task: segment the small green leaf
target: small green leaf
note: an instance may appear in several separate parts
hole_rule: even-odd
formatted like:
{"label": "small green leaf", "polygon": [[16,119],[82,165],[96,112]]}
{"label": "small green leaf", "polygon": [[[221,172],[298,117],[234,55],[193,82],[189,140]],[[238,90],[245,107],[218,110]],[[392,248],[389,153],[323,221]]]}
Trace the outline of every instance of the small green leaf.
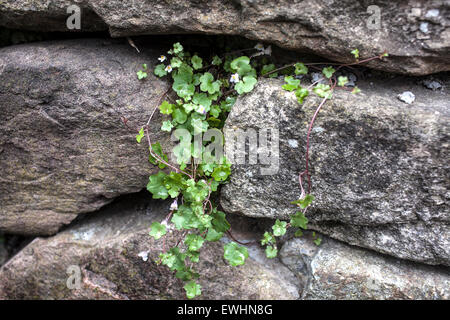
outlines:
{"label": "small green leaf", "polygon": [[166,75],[167,75],[167,71],[165,70],[166,66],[164,64],[160,64],[156,66],[154,70],[154,74],[160,77],[162,77]]}
{"label": "small green leaf", "polygon": [[159,239],[166,234],[166,226],[161,224],[158,222],[153,222],[151,226],[151,230],[149,234],[149,235],[153,237],[157,240]]}
{"label": "small green leaf", "polygon": [[178,42],[174,44],[173,48],[173,52],[176,54],[178,54],[182,52],[183,50],[183,46]]}
{"label": "small green leaf", "polygon": [[[185,143],[180,143],[176,146],[173,149],[173,153],[175,156],[178,164],[188,163],[190,161],[191,157],[191,145],[190,141]],[[181,168],[179,168],[183,170],[185,169]]]}
{"label": "small green leaf", "polygon": [[210,112],[211,115],[216,118],[219,118],[220,114],[222,110],[221,109],[218,105],[212,105],[209,112]]}
{"label": "small green leaf", "polygon": [[276,243],[276,240],[272,233],[270,233],[266,231],[263,236],[263,239],[261,239],[261,245],[274,244]]}
{"label": "small green leaf", "polygon": [[231,242],[224,246],[224,258],[228,261],[231,266],[235,266],[242,265],[245,263],[246,258],[248,258],[248,251],[246,247],[240,246],[236,243],[235,242]]}
{"label": "small green leaf", "polygon": [[182,61],[177,57],[173,57],[170,62],[171,67],[174,68],[178,68],[182,65]]}
{"label": "small green leaf", "polygon": [[153,199],[166,199],[169,195],[167,190],[164,185],[164,179],[166,176],[165,172],[160,171],[158,173],[150,176],[149,178],[149,182],[147,185],[147,190],[153,194]]}
{"label": "small green leaf", "polygon": [[169,194],[171,198],[176,198],[182,190],[184,187],[184,183],[182,174],[171,171],[170,174],[165,177],[163,183],[164,181],[164,186]]}
{"label": "small green leaf", "polygon": [[137,76],[139,80],[143,80],[141,79],[147,78],[148,75],[147,72],[140,70],[137,72]]}
{"label": "small green leaf", "polygon": [[144,136],[144,128],[142,127],[139,131],[138,135],[136,135],[136,139],[139,144]]}
{"label": "small green leaf", "polygon": [[341,86],[342,87],[349,82],[348,78],[345,76],[339,76],[338,79],[338,86]]}
{"label": "small green leaf", "polygon": [[197,263],[199,261],[200,253],[199,251],[187,251],[187,255],[192,262]]}
{"label": "small green leaf", "polygon": [[235,103],[236,101],[236,97],[230,96],[229,96],[224,100],[226,101],[222,101],[220,105],[221,109],[226,112],[230,112],[232,107]]}
{"label": "small green leaf", "polygon": [[307,207],[313,202],[315,198],[314,196],[310,194],[306,194],[306,195],[304,198],[297,200],[291,202],[291,204],[295,204],[299,206],[301,209],[305,209]]}
{"label": "small green leaf", "polygon": [[197,70],[201,68],[202,68],[202,59],[196,55],[195,55],[191,58],[191,62],[194,69]]}
{"label": "small green leaf", "polygon": [[197,274],[193,272],[189,269],[184,269],[186,270],[180,270],[176,272],[176,278],[180,279],[184,281],[189,281],[193,279]]}
{"label": "small green leaf", "polygon": [[230,167],[225,165],[221,165],[221,166],[215,168],[212,174],[212,177],[217,181],[225,181],[231,173],[231,171]]}
{"label": "small green leaf", "polygon": [[[167,162],[168,160],[168,156],[163,153],[162,148],[159,142],[157,142],[151,145],[152,151],[154,153],[158,155],[159,157]],[[159,169],[163,169],[167,166],[166,165],[158,161],[150,154],[149,157],[149,162],[155,165],[158,164]]]}
{"label": "small green leaf", "polygon": [[359,51],[357,48],[353,50],[350,52],[354,55],[355,59],[358,59],[359,57]]}
{"label": "small green leaf", "polygon": [[173,215],[171,221],[175,226],[177,230],[187,229],[200,228],[203,226],[202,220],[201,222],[199,218],[196,214],[195,215],[191,207],[186,205],[180,205],[178,209]]}
{"label": "small green leaf", "polygon": [[[183,195],[187,201],[192,202],[199,203],[203,202],[208,195],[209,191],[209,188],[207,184],[201,180],[197,182],[196,182],[192,179],[188,179],[186,183],[188,187],[183,191]],[[210,217],[211,219],[212,221],[212,217]]]}
{"label": "small green leaf", "polygon": [[235,86],[235,89],[238,93],[239,94],[247,93],[252,91],[257,82],[257,80],[255,77],[251,76],[244,76],[241,82],[240,80]]}
{"label": "small green leaf", "polygon": [[184,242],[188,247],[190,251],[199,251],[202,246],[204,242],[204,240],[201,236],[194,234],[188,234],[185,238]]}
{"label": "small green leaf", "polygon": [[208,92],[209,94],[213,94],[220,91],[221,82],[217,80],[218,81],[214,81],[214,78],[212,74],[208,72],[205,72],[200,78],[200,89],[205,92]]}
{"label": "small green leaf", "polygon": [[234,59],[230,64],[231,69],[235,72],[242,76],[246,75],[252,71],[252,68],[250,64],[250,59],[246,56],[241,56],[241,57]]}
{"label": "small green leaf", "polygon": [[212,102],[211,98],[205,93],[195,93],[193,99],[193,103],[204,106],[204,107],[209,109],[210,105],[211,107]]}
{"label": "small green leaf", "polygon": [[216,231],[223,233],[229,230],[231,226],[229,222],[227,221],[225,217],[225,213],[216,209],[215,208],[211,214],[213,218],[211,222]]}
{"label": "small green leaf", "polygon": [[267,258],[271,259],[276,257],[278,252],[277,248],[273,246],[267,246],[265,250],[265,251]]}
{"label": "small green leaf", "polygon": [[278,237],[284,235],[286,232],[286,227],[287,223],[285,221],[281,221],[277,219],[275,223],[272,227],[273,231],[273,235]]}
{"label": "small green leaf", "polygon": [[207,121],[202,120],[198,118],[194,118],[192,119],[191,120],[191,124],[194,129],[194,134],[197,134],[202,132],[206,132],[208,129],[209,125]]}
{"label": "small green leaf", "polygon": [[333,67],[329,66],[330,67],[323,68],[322,72],[325,76],[325,77],[329,79],[333,74],[336,70]]}
{"label": "small green leaf", "polygon": [[362,91],[356,86],[355,86],[352,91],[351,93],[354,94],[360,93]]}
{"label": "small green leaf", "polygon": [[299,237],[300,237],[304,234],[303,233],[299,228],[294,234],[294,236]]}
{"label": "small green leaf", "polygon": [[163,125],[161,126],[161,130],[164,131],[171,132],[171,131],[173,127],[173,125],[171,121],[167,120],[168,121],[163,121]]}
{"label": "small green leaf", "polygon": [[185,292],[186,290],[186,295],[188,299],[192,299],[196,297],[197,296],[201,295],[201,286],[195,282],[196,281],[191,280],[184,286]]}
{"label": "small green leaf", "polygon": [[163,101],[159,108],[161,113],[164,114],[168,115],[172,113],[173,111],[174,105],[169,103],[170,102],[164,101]]}
{"label": "small green leaf", "polygon": [[309,91],[305,88],[299,87],[295,92],[295,94],[299,103],[301,104],[303,103],[305,98],[309,95]]}
{"label": "small green leaf", "polygon": [[194,84],[190,83],[180,82],[174,82],[172,86],[173,89],[176,93],[177,91],[178,96],[185,99],[186,100],[190,100],[195,91],[195,87]]}
{"label": "small green leaf", "polygon": [[179,124],[182,124],[186,122],[187,118],[187,114],[181,108],[177,108],[173,111],[172,115],[173,119]]}
{"label": "small green leaf", "polygon": [[222,63],[222,59],[216,55],[216,56],[213,57],[212,63],[213,65],[217,65],[217,66],[221,64]]}
{"label": "small green leaf", "polygon": [[193,109],[194,111],[194,109],[196,105],[192,103],[187,103],[183,104],[183,107],[186,113],[189,114]]}
{"label": "small green leaf", "polygon": [[313,241],[318,247],[321,243],[322,239],[319,237]]}
{"label": "small green leaf", "polygon": [[304,75],[308,73],[308,68],[302,63],[297,63],[294,65],[295,69],[295,74],[298,75]]}
{"label": "small green leaf", "polygon": [[324,98],[330,99],[332,95],[332,92],[330,86],[328,85],[322,84],[320,83],[316,85],[313,90],[315,94],[317,94],[319,97]]}
{"label": "small green leaf", "polygon": [[186,270],[185,262],[186,254],[180,252],[178,247],[174,247],[169,250],[169,252],[165,253],[161,253],[159,256],[161,260],[162,264],[166,265],[170,270],[175,271],[175,270],[179,271]]}
{"label": "small green leaf", "polygon": [[213,228],[209,228],[206,236],[206,240],[212,242],[218,241],[223,237],[223,233],[222,232],[218,232]]}
{"label": "small green leaf", "polygon": [[292,76],[285,76],[284,81],[287,83],[283,85],[282,86],[283,89],[288,91],[292,91],[298,88],[300,83],[300,80],[298,79],[294,79],[294,77]]}
{"label": "small green leaf", "polygon": [[298,227],[306,230],[307,228],[308,220],[301,211],[297,211],[296,214],[292,215],[290,222],[293,227]]}
{"label": "small green leaf", "polygon": [[[274,64],[267,64],[269,65],[264,65],[261,70],[261,74],[262,76],[276,69]],[[278,76],[278,73],[274,72],[269,75],[269,78],[274,78]]]}

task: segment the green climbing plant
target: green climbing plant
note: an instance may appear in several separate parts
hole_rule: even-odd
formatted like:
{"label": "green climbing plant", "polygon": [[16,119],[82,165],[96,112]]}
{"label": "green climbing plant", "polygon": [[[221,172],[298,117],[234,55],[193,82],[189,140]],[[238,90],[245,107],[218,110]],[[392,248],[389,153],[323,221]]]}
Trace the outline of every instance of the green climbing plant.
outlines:
{"label": "green climbing plant", "polygon": [[[209,241],[213,242],[218,241],[226,234],[230,234],[231,227],[224,213],[218,209],[211,196],[218,190],[219,185],[225,183],[231,173],[231,163],[223,156],[218,157],[209,147],[218,141],[203,141],[201,137],[209,129],[222,129],[227,116],[236,100],[237,96],[252,91],[257,82],[257,72],[251,64],[251,59],[246,56],[225,55],[224,57],[214,56],[209,60],[205,60],[196,54],[192,55],[178,42],[168,52],[169,58],[162,54],[153,72],[157,77],[165,77],[172,83],[171,92],[164,93],[161,103],[153,111],[146,125],[140,127],[136,136],[136,142],[141,143],[145,137],[149,146],[149,161],[161,169],[170,169],[169,173],[164,170],[150,176],[147,188],[154,199],[173,199],[168,216],[161,222],[153,222],[150,228],[150,236],[157,240],[166,237],[169,232],[176,233],[177,240],[170,246],[165,246],[156,263],[165,265],[174,272],[176,277],[186,282],[184,287],[187,297],[191,299],[201,294],[201,286],[197,281],[199,276],[194,266],[199,260],[201,250],[205,242]],[[154,115],[158,110],[163,116],[161,131],[171,132],[180,142],[172,151],[175,157],[175,163],[170,163],[168,156],[158,142],[152,142],[149,126]],[[248,254],[247,248],[233,241],[224,245],[223,257],[232,267],[244,264]],[[138,79],[144,81],[147,76],[147,65],[143,64],[143,69],[137,72]]]}
{"label": "green climbing plant", "polygon": [[[260,242],[262,246],[266,246],[266,256],[269,258],[276,258],[278,251],[276,238],[284,235],[290,227],[295,229],[295,236],[302,236],[308,225],[308,219],[306,216],[307,209],[311,206],[315,198],[311,193],[311,178],[309,170],[309,161],[310,139],[311,131],[318,113],[327,101],[332,98],[333,92],[337,89],[348,90],[355,94],[362,91],[356,86],[352,88],[345,87],[349,81],[347,77],[342,75],[336,76],[337,72],[342,68],[367,62],[377,59],[381,59],[388,56],[387,51],[380,55],[369,58],[363,60],[359,60],[359,50],[355,49],[350,52],[355,57],[355,62],[347,64],[334,63],[334,67],[330,65],[322,67],[319,67],[325,63],[304,63],[298,62],[281,67],[277,69],[270,67],[271,70],[264,73],[263,76],[268,77],[279,72],[284,72],[285,75],[282,87],[285,91],[294,92],[299,104],[303,104],[306,97],[313,93],[322,99],[311,120],[308,129],[306,139],[305,170],[299,174],[299,182],[301,193],[300,198],[290,203],[297,207],[297,211],[290,216],[289,222],[277,220],[270,231],[265,232]],[[319,79],[307,86],[301,86],[301,80],[295,77],[309,74],[308,66],[316,71],[320,71],[322,75]],[[314,231],[312,234],[313,241],[316,245],[320,245],[322,240]],[[303,186],[303,181],[306,176],[308,186],[305,190]]]}
{"label": "green climbing plant", "polygon": [[[238,96],[251,92],[257,83],[259,77],[277,77],[284,74],[283,89],[294,93],[301,105],[310,94],[318,95],[322,100],[311,121],[307,135],[306,168],[299,176],[301,197],[291,203],[299,208],[290,218],[289,222],[277,220],[270,231],[265,232],[261,241],[268,258],[276,258],[278,251],[276,238],[285,235],[289,227],[296,228],[295,236],[300,236],[307,227],[306,211],[314,200],[314,196],[310,194],[311,186],[309,171],[309,137],[316,116],[323,104],[332,97],[333,91],[338,87],[345,89],[348,79],[343,76],[336,77],[336,72],[341,68],[352,64],[325,67],[320,70],[325,81],[317,81],[308,86],[302,86],[298,76],[308,74],[310,68],[317,69],[316,63],[312,64],[298,62],[278,68],[266,57],[271,55],[271,46],[265,48],[260,44],[250,48],[228,53],[222,56],[215,55],[205,61],[200,55],[188,53],[180,43],[175,43],[167,53],[169,57],[162,55],[158,58],[159,62],[153,69],[154,75],[166,78],[171,84],[171,88],[162,95],[159,105],[155,106],[146,124],[137,129],[136,142],[140,143],[145,139],[148,144],[149,156],[148,161],[162,170],[149,177],[147,188],[154,199],[173,199],[169,213],[162,222],[156,221],[151,224],[149,235],[156,240],[164,239],[163,250],[155,262],[167,266],[177,278],[185,282],[184,288],[189,299],[199,296],[202,288],[198,281],[200,275],[195,269],[195,265],[200,259],[200,251],[206,242],[217,242],[227,235],[233,240],[224,244],[223,258],[232,266],[243,265],[248,257],[248,249],[232,236],[230,223],[227,221],[225,213],[219,210],[212,196],[218,190],[219,186],[227,181],[231,173],[231,164],[224,156],[217,154],[211,146],[218,143],[223,147],[223,139],[203,140],[202,135],[210,129],[221,131],[228,115]],[[159,142],[153,142],[149,128],[155,113],[159,111],[163,118],[160,130],[169,132],[180,142],[171,150],[175,158],[172,164],[167,154]],[[145,63],[136,75],[140,81],[145,81],[150,71]],[[359,61],[359,52],[356,48],[352,53],[357,60],[354,64],[366,62],[386,55]],[[174,240],[169,246],[165,238],[171,233]],[[303,187],[302,180],[305,176],[308,180],[307,192]],[[251,56],[239,56],[241,52],[253,50]],[[314,241],[318,246],[322,240],[314,233]],[[355,87],[351,92],[355,93],[359,90]]]}

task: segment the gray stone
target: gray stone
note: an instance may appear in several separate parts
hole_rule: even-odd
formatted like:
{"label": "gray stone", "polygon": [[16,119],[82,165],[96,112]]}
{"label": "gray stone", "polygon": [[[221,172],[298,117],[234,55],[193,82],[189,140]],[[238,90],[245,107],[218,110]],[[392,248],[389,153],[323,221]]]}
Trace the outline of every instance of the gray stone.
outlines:
{"label": "gray stone", "polygon": [[[149,157],[144,143],[137,145],[134,130],[143,125],[169,85],[150,74],[144,82],[137,79],[136,73],[145,62],[153,69],[161,49],[143,49],[140,55],[124,41],[91,39],[39,43],[13,46],[0,49],[0,158],[0,231],[25,235],[53,234],[63,225],[73,220],[78,214],[93,211],[110,202],[120,194],[136,192],[145,187],[149,174],[156,169],[145,160]],[[150,127],[156,140],[167,136],[160,134],[160,119],[158,114]],[[121,117],[128,118],[129,129],[121,122]]]}
{"label": "gray stone", "polygon": [[422,22],[420,25],[419,29],[422,31],[420,32],[427,33],[429,32],[428,26],[430,25],[426,22]]}
{"label": "gray stone", "polygon": [[409,91],[405,91],[397,96],[399,100],[400,100],[408,104],[409,104],[413,103],[415,99],[415,95],[411,92]]}
{"label": "gray stone", "polygon": [[[313,0],[294,2],[288,0],[269,2],[264,0],[202,1],[152,1],[86,0],[76,2],[82,9],[81,20],[82,24],[81,31],[109,30],[111,36],[118,37],[151,34],[185,34],[192,33],[240,35],[250,39],[269,42],[284,48],[312,52],[324,57],[342,62],[353,62],[350,50],[358,47],[363,57],[378,55],[387,50],[391,56],[381,61],[373,61],[369,63],[371,67],[384,70],[417,75],[449,70],[450,33],[448,15],[449,6],[447,2],[422,0],[411,3],[383,0],[378,0],[367,3],[350,0],[317,1]],[[69,15],[65,12],[72,1],[51,0],[43,2],[24,0],[0,2],[0,25],[11,28],[51,31],[67,31],[66,20]],[[434,26],[427,34],[426,39],[417,34],[420,24],[425,19],[432,21]],[[369,5],[378,7],[378,11],[369,10]]]}
{"label": "gray stone", "polygon": [[324,84],[326,84],[329,82],[325,78],[322,73],[314,72],[312,72],[311,75],[311,82],[316,82]]}
{"label": "gray stone", "polygon": [[431,90],[437,90],[441,88],[442,88],[442,84],[439,82],[431,79],[427,79],[422,82],[425,87]]}
{"label": "gray stone", "polygon": [[[414,83],[413,79],[390,80],[371,78],[370,83],[360,80],[358,84],[362,92],[356,95],[343,90],[336,90],[331,101],[326,102],[316,120],[311,138],[310,160],[312,180],[312,194],[317,198],[307,213],[312,228],[346,242],[402,258],[432,264],[450,265],[449,157],[450,111],[448,91],[434,92]],[[305,170],[305,156],[306,134],[309,123],[321,99],[312,95],[306,98],[304,105],[299,105],[293,92],[283,91],[280,80],[262,80],[252,92],[238,99],[226,122],[226,143],[229,147],[235,129],[242,130],[268,128],[279,129],[279,167],[274,160],[274,174],[265,174],[261,171],[271,166],[262,163],[261,153],[258,164],[234,164],[230,182],[221,189],[221,204],[225,211],[253,217],[263,217],[285,219],[296,212],[296,206],[289,203],[299,198],[301,193],[298,180],[299,173]],[[407,86],[418,94],[414,104],[406,105],[395,98],[395,92],[403,91]],[[292,148],[288,142],[293,139],[298,141],[298,148]]]}
{"label": "gray stone", "polygon": [[[153,221],[162,221],[169,211],[170,201],[151,201],[149,193],[144,194],[126,196],[95,213],[90,214],[67,229],[50,238],[37,238],[9,261],[0,270],[0,299],[185,299],[184,284],[165,266],[154,263],[165,244],[174,245],[179,236],[179,232],[170,232],[165,240],[155,240],[147,234]],[[264,252],[257,246],[250,246],[248,258],[245,265],[233,268],[225,261],[221,242],[208,242],[203,245],[199,264],[193,265],[201,275],[199,282],[202,287],[202,295],[199,299],[299,299],[298,280],[292,272],[278,260],[268,261],[264,256]],[[69,277],[79,267],[81,278],[79,289],[68,289],[67,284]],[[261,234],[253,234],[250,238],[236,234],[240,241],[252,240]],[[248,220],[240,225],[248,227]]]}
{"label": "gray stone", "polygon": [[416,300],[430,299],[435,300],[448,300],[450,296],[450,268],[434,267],[405,261],[350,246],[323,236],[319,247],[314,244],[310,233],[306,233],[305,237],[292,239],[285,243],[280,251],[281,260],[297,275],[301,282],[303,288],[302,299],[349,300],[375,299],[380,300],[390,299],[407,300],[411,299]]}

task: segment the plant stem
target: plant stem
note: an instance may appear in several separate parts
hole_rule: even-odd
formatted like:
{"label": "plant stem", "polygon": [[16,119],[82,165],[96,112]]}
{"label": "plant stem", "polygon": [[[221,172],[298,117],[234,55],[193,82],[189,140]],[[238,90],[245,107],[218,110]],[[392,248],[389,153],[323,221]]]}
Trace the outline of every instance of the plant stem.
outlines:
{"label": "plant stem", "polygon": [[239,244],[243,245],[247,245],[256,244],[257,242],[258,241],[253,241],[245,242],[245,243],[238,240],[233,236],[231,232],[231,227],[227,232],[227,234],[231,237],[233,241],[237,242]]}
{"label": "plant stem", "polygon": [[[320,110],[324,104],[328,99],[326,96],[321,102],[317,108],[310,122],[307,134],[306,151],[306,161],[304,174],[306,174],[308,181],[308,194],[310,194],[311,190],[311,179],[309,171],[309,157],[310,141],[310,137],[313,125],[318,114]],[[301,188],[303,192],[303,188],[301,184]],[[300,184],[301,182],[301,175],[300,177]]]}

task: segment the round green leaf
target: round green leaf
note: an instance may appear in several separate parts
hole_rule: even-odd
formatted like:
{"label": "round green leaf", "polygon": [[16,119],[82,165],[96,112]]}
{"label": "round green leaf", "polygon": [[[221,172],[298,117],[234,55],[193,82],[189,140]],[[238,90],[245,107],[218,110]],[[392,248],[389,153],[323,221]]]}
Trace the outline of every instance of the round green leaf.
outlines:
{"label": "round green leaf", "polygon": [[228,261],[231,266],[235,266],[242,265],[245,263],[246,258],[248,258],[248,251],[246,247],[240,246],[236,243],[235,242],[231,242],[224,246],[224,258]]}

